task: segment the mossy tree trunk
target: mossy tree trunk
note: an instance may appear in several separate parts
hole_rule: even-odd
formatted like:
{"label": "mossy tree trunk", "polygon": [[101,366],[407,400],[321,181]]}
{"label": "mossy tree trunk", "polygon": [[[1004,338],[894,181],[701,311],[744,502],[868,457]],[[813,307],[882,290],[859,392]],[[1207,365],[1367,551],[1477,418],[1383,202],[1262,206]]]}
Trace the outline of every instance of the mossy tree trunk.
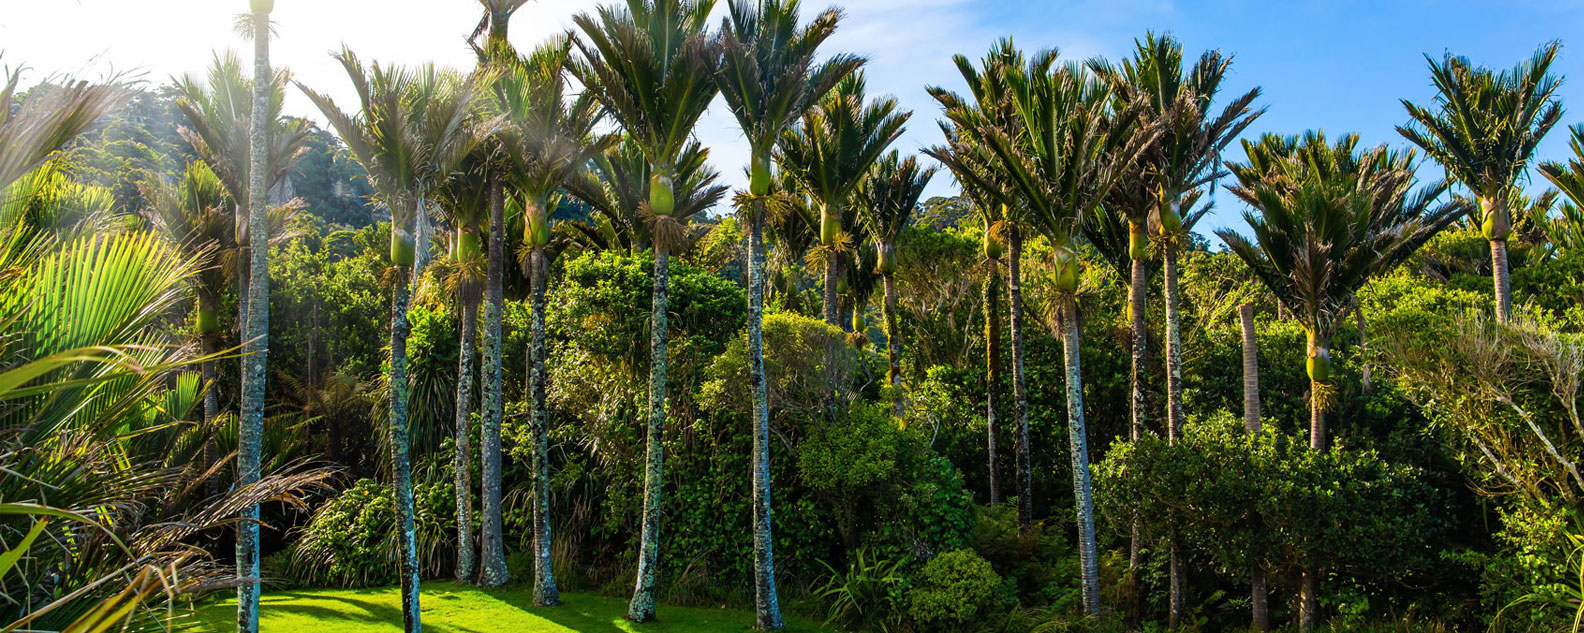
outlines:
{"label": "mossy tree trunk", "polygon": [[986,384],[987,462],[990,506],[1001,502],[998,474],[998,424],[1000,377],[1000,347],[1001,331],[1000,296],[1001,290],[999,266],[997,260],[989,259],[988,264],[989,272],[984,291],[986,327]]}
{"label": "mossy tree trunk", "polygon": [[1062,298],[1062,327],[1065,367],[1066,398],[1069,421],[1069,442],[1074,480],[1075,510],[1079,533],[1079,554],[1082,579],[1082,594],[1085,610],[1091,616],[1100,616],[1098,556],[1087,434],[1084,417],[1079,325],[1077,305],[1070,294]]}
{"label": "mossy tree trunk", "polygon": [[502,462],[501,425],[503,414],[502,387],[502,344],[503,278],[506,253],[504,242],[504,201],[498,176],[492,176],[489,184],[490,228],[487,250],[484,314],[481,438],[482,519],[481,524],[482,555],[480,576],[481,584],[487,587],[498,587],[510,580],[505,559],[502,510]]}
{"label": "mossy tree trunk", "polygon": [[421,633],[419,602],[419,567],[414,520],[414,501],[409,442],[407,343],[411,328],[407,313],[410,308],[411,286],[419,277],[419,270],[413,268],[408,283],[398,282],[393,290],[388,386],[393,488],[397,519],[403,628],[406,633]]}
{"label": "mossy tree trunk", "polygon": [[659,534],[663,477],[663,433],[666,420],[666,356],[667,346],[668,272],[669,254],[664,242],[657,242],[655,249],[654,278],[651,325],[651,367],[643,514],[637,577],[627,616],[633,622],[647,622],[655,618],[655,589],[659,551]]}
{"label": "mossy tree trunk", "polygon": [[[1168,239],[1163,250],[1164,301],[1166,320],[1166,348],[1168,401],[1167,414],[1167,441],[1172,444],[1181,436],[1182,425],[1184,421],[1179,302],[1178,287],[1178,254],[1176,245]],[[1169,542],[1169,596],[1168,617],[1169,627],[1176,628],[1181,624],[1184,613],[1185,570],[1174,530]]]}
{"label": "mossy tree trunk", "polygon": [[887,272],[882,277],[884,300],[883,307],[888,358],[887,381],[895,391],[897,415],[902,415],[905,410],[906,400],[902,392],[902,386],[900,358],[902,349],[897,314],[897,292],[893,273]]}
{"label": "mossy tree trunk", "polygon": [[472,454],[471,435],[472,395],[474,382],[475,347],[477,335],[478,289],[474,284],[468,284],[461,292],[461,320],[458,363],[458,375],[455,405],[455,430],[453,466],[456,494],[457,518],[457,560],[455,575],[458,582],[471,582],[474,576],[476,556],[474,548],[471,467]]}
{"label": "mossy tree trunk", "polygon": [[1008,289],[1010,308],[1010,323],[1013,357],[1012,366],[1016,421],[1016,472],[1018,491],[1018,520],[1021,531],[1026,534],[1032,530],[1032,482],[1030,441],[1028,421],[1028,403],[1025,376],[1025,352],[1023,340],[1023,304],[1020,263],[1022,250],[1021,227],[1014,226],[1009,229]]}
{"label": "mossy tree trunk", "polygon": [[[268,234],[266,200],[271,78],[269,54],[269,8],[255,1],[252,22],[255,53],[251,110],[247,207],[248,284],[244,293],[249,309],[244,309],[245,323],[243,330],[244,352],[239,426],[236,487],[240,489],[255,485],[260,479],[269,325],[267,249]],[[236,570],[238,581],[238,633],[257,633],[259,625],[259,604],[260,592],[259,507],[255,504],[243,509],[238,523],[236,543]]]}
{"label": "mossy tree trunk", "polygon": [[[1244,419],[1246,431],[1252,435],[1261,432],[1261,408],[1254,307],[1251,302],[1243,302],[1238,309],[1239,321],[1242,337],[1243,384],[1244,394]],[[1250,570],[1252,627],[1256,631],[1269,630],[1269,610],[1265,571],[1257,562]]]}
{"label": "mossy tree trunk", "polygon": [[[1145,395],[1145,381],[1147,377],[1148,345],[1148,333],[1146,320],[1148,275],[1145,261],[1140,258],[1132,258],[1130,264],[1130,282],[1128,296],[1129,306],[1131,363],[1130,368],[1130,440],[1137,441],[1142,438],[1148,407]],[[1139,521],[1135,516],[1130,537],[1130,567],[1137,570],[1143,563],[1143,552]],[[1139,596],[1134,595],[1135,603]]]}
{"label": "mossy tree trunk", "polygon": [[753,415],[752,471],[756,627],[762,630],[777,631],[784,628],[775,581],[773,545],[767,382],[764,365],[762,332],[765,256],[763,238],[765,204],[760,200],[750,224],[748,262],[749,303],[748,330],[749,359],[752,385]]}

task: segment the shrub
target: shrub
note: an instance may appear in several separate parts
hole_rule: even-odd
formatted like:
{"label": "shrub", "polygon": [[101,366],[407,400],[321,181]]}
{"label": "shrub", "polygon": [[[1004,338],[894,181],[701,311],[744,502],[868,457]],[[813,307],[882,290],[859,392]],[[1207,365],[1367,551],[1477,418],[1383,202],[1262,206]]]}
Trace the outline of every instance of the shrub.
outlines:
{"label": "shrub", "polygon": [[[283,570],[288,580],[309,585],[351,588],[390,584],[400,578],[395,504],[389,487],[368,479],[362,479],[320,507],[300,531],[301,537],[290,549],[292,565]],[[455,553],[447,544],[455,530],[454,487],[448,483],[448,475],[436,482],[415,484],[415,529],[424,548],[420,549],[420,574],[432,578],[447,572]]]}
{"label": "shrub", "polygon": [[1001,577],[995,572],[990,563],[971,550],[955,550],[937,556],[924,566],[910,595],[913,616],[924,631],[954,631],[976,628],[975,624],[1004,609],[1010,601],[1006,597]]}

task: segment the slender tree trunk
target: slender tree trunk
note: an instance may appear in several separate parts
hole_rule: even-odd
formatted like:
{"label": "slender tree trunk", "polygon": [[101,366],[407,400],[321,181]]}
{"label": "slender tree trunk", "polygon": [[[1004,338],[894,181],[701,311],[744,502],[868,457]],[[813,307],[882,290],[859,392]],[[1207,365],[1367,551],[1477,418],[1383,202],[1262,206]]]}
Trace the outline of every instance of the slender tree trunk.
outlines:
{"label": "slender tree trunk", "polygon": [[1318,621],[1318,600],[1319,582],[1318,573],[1312,566],[1304,569],[1300,583],[1299,606],[1299,631],[1305,631],[1313,630]]}
{"label": "slender tree trunk", "polygon": [[1242,339],[1244,418],[1246,430],[1256,434],[1261,428],[1261,404],[1259,390],[1259,374],[1257,358],[1257,341],[1255,329],[1253,303],[1245,302],[1240,305],[1238,310]]}
{"label": "slender tree trunk", "polygon": [[391,335],[390,341],[389,408],[393,486],[400,542],[399,549],[403,625],[405,633],[421,633],[419,602],[419,569],[414,520],[414,502],[409,444],[407,342],[411,329],[407,314],[410,307],[411,287],[421,273],[415,268],[411,271],[409,283],[397,283],[393,289]]}
{"label": "slender tree trunk", "polygon": [[1499,323],[1506,323],[1511,319],[1512,307],[1512,300],[1509,273],[1509,259],[1505,240],[1493,240],[1490,244],[1491,248],[1494,286],[1496,301],[1496,315]]}
{"label": "slender tree trunk", "polygon": [[[1145,385],[1148,357],[1147,351],[1148,336],[1146,316],[1148,279],[1146,263],[1143,259],[1131,259],[1129,294],[1131,349],[1130,384],[1131,403],[1130,440],[1137,441],[1142,438],[1147,412],[1147,402],[1145,398]],[[1140,520],[1135,515],[1131,531],[1129,564],[1132,569],[1139,569],[1143,563],[1143,553]],[[1133,595],[1135,606],[1139,595]]]}
{"label": "slender tree trunk", "polygon": [[[1173,444],[1180,436],[1184,420],[1181,363],[1180,319],[1179,308],[1177,258],[1177,247],[1169,241],[1165,245],[1163,261],[1164,295],[1167,334],[1166,339],[1168,405],[1167,414],[1168,441]],[[1169,546],[1169,627],[1178,628],[1184,614],[1185,569],[1180,555],[1174,528]]]}
{"label": "slender tree trunk", "polygon": [[470,432],[472,408],[471,398],[474,380],[475,348],[477,329],[478,292],[476,287],[463,288],[461,300],[461,325],[455,412],[455,451],[453,459],[458,527],[458,549],[455,575],[458,582],[473,582],[476,557],[474,549],[471,462],[472,452]]}
{"label": "slender tree trunk", "polygon": [[[1311,630],[1318,621],[1318,598],[1320,570],[1311,564],[1304,567],[1302,573],[1299,600],[1299,627],[1301,631]],[[1325,415],[1324,398],[1320,395],[1324,389],[1324,384],[1311,378],[1310,404],[1311,408],[1311,449],[1323,452],[1328,450],[1328,441]],[[1314,349],[1310,352],[1325,358],[1329,365],[1329,338],[1323,341],[1316,340],[1312,334],[1310,344]]]}
{"label": "slender tree trunk", "polygon": [[[249,143],[248,252],[250,283],[245,293],[250,309],[245,312],[243,376],[238,442],[238,489],[254,485],[260,480],[263,431],[263,415],[267,366],[269,321],[267,251],[268,229],[265,202],[271,76],[269,53],[269,12],[256,10],[252,15],[255,59]],[[236,551],[238,586],[238,633],[257,633],[259,624],[260,573],[259,568],[259,507],[255,503],[242,510],[237,532]]]}
{"label": "slender tree trunk", "polygon": [[1001,500],[997,467],[997,433],[999,404],[1001,319],[999,301],[1001,289],[999,267],[996,260],[989,260],[989,274],[985,288],[985,292],[987,391],[986,407],[989,490],[989,505],[998,505]]}
{"label": "slender tree trunk", "polygon": [[905,412],[906,400],[902,392],[901,367],[900,363],[901,353],[901,338],[897,320],[897,293],[892,272],[882,275],[884,298],[883,308],[887,342],[888,360],[888,383],[897,391],[896,414],[900,416]]}
{"label": "slender tree trunk", "polygon": [[551,552],[552,538],[549,497],[550,493],[548,459],[548,414],[546,394],[547,378],[547,352],[545,340],[546,285],[549,269],[543,248],[536,248],[531,255],[532,326],[531,359],[533,365],[530,377],[533,402],[532,424],[534,487],[533,504],[535,573],[534,606],[559,606],[561,602],[554,577]]}
{"label": "slender tree trunk", "polygon": [[1015,226],[1009,230],[1009,260],[1008,267],[1010,318],[1013,358],[1012,368],[1015,406],[1017,418],[1016,441],[1016,468],[1018,491],[1018,518],[1020,529],[1025,535],[1032,530],[1032,483],[1030,443],[1028,423],[1028,406],[1025,376],[1025,352],[1023,342],[1023,307],[1020,270],[1022,244],[1021,229]]}
{"label": "slender tree trunk", "polygon": [[504,201],[498,176],[492,176],[489,184],[490,230],[487,251],[483,349],[481,440],[482,517],[481,526],[482,554],[480,580],[485,587],[497,587],[505,584],[510,578],[505,561],[502,509],[502,461],[501,428],[503,413],[502,388],[502,349],[503,277],[506,254],[505,248]]}
{"label": "slender tree trunk", "polygon": [[828,259],[826,263],[823,299],[823,316],[827,323],[838,328],[843,327],[840,321],[839,299],[838,286],[840,270],[840,258],[833,254]]}
{"label": "slender tree trunk", "polygon": [[1361,364],[1361,389],[1366,396],[1372,392],[1372,369],[1369,357],[1368,335],[1366,318],[1362,305],[1356,298],[1354,307],[1359,339],[1359,347],[1363,360]]}
{"label": "slender tree trunk", "polygon": [[1063,305],[1062,324],[1065,364],[1065,379],[1076,510],[1079,533],[1079,551],[1082,576],[1082,596],[1086,612],[1094,617],[1100,615],[1098,558],[1088,445],[1084,414],[1078,312],[1074,299],[1069,295],[1062,299]]}
{"label": "slender tree trunk", "polygon": [[[206,437],[202,455],[206,497],[214,498],[220,493],[218,476],[210,473],[218,459],[218,448],[215,438],[215,420],[219,413],[219,406],[216,381],[217,377],[216,361],[210,360],[203,363],[201,367],[202,376],[205,386],[203,405],[204,427]],[[215,340],[218,334],[204,334],[201,339],[202,353],[206,356],[214,354],[217,346]]]}
{"label": "slender tree trunk", "polygon": [[749,290],[748,338],[753,396],[753,422],[752,466],[756,627],[761,630],[778,631],[785,627],[779,606],[774,569],[767,384],[763,358],[762,321],[763,317],[765,257],[763,239],[764,203],[759,201],[752,221],[749,236],[748,270]]}
{"label": "slender tree trunk", "polygon": [[[1239,307],[1239,321],[1242,334],[1244,402],[1244,417],[1246,432],[1257,435],[1261,429],[1261,409],[1257,355],[1257,340],[1255,330],[1253,303],[1244,301]],[[1257,631],[1264,631],[1269,629],[1269,608],[1264,569],[1256,563],[1250,571],[1251,593],[1252,628]]]}
{"label": "slender tree trunk", "polygon": [[1319,393],[1323,388],[1322,383],[1311,380],[1311,448],[1322,452],[1328,449],[1328,440],[1325,413]]}
{"label": "slender tree trunk", "polygon": [[[663,434],[666,418],[666,389],[668,282],[669,254],[665,245],[656,243],[655,258],[651,336],[651,369],[643,516],[638,569],[634,593],[629,606],[627,617],[636,622],[647,622],[655,617],[655,589],[659,549],[659,535],[663,473]],[[827,308],[833,302],[828,297]],[[834,284],[831,276],[827,285]]]}

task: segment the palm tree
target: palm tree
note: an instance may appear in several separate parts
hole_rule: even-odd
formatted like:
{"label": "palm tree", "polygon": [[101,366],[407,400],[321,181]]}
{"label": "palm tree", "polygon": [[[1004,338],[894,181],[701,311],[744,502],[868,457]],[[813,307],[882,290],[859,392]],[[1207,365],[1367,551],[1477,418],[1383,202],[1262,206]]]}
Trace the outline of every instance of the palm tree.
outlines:
{"label": "palm tree", "polygon": [[896,290],[893,277],[896,267],[896,242],[917,209],[920,197],[936,171],[934,167],[921,168],[913,156],[902,159],[899,152],[893,150],[875,164],[867,181],[859,190],[859,213],[874,242],[877,253],[875,272],[881,276],[884,289],[884,317],[887,340],[888,365],[887,380],[898,391],[897,410],[901,412],[903,405],[901,393],[901,343],[896,320]]}
{"label": "palm tree", "polygon": [[769,462],[768,400],[763,362],[762,322],[764,295],[764,225],[771,188],[771,153],[778,139],[840,81],[861,66],[864,60],[853,55],[838,55],[819,64],[815,59],[818,47],[835,32],[841,14],[833,8],[822,12],[807,24],[799,25],[799,0],[732,0],[722,27],[723,62],[717,85],[750,144],[750,188],[739,207],[747,216],[749,227],[748,283],[749,291],[748,339],[754,410],[753,470],[756,624],[762,630],[784,629],[775,587],[772,543]]}
{"label": "palm tree", "polygon": [[1513,224],[1508,204],[1510,191],[1524,174],[1538,144],[1562,116],[1562,105],[1555,95],[1561,81],[1549,73],[1561,43],[1554,41],[1541,47],[1530,59],[1500,74],[1486,67],[1475,67],[1468,58],[1447,54],[1439,61],[1426,56],[1437,93],[1428,108],[1402,100],[1412,122],[1396,130],[1446,169],[1450,178],[1465,186],[1478,202],[1483,234],[1490,242],[1498,322],[1505,322],[1511,317],[1512,303],[1506,242]]}
{"label": "palm tree", "polygon": [[998,477],[997,454],[1001,353],[1001,313],[999,303],[1001,293],[999,265],[1004,256],[1004,240],[1005,226],[997,214],[998,204],[975,197],[974,206],[983,221],[982,249],[986,271],[984,298],[986,349],[986,413],[987,463],[990,506],[997,505],[1001,500]]}
{"label": "palm tree", "polygon": [[[569,222],[557,225],[569,232],[577,245],[583,249],[620,251],[635,255],[652,247],[653,239],[652,225],[641,217],[640,210],[647,197],[651,172],[650,164],[631,137],[622,135],[619,141],[591,160],[592,169],[576,173],[563,185],[567,192],[592,208],[591,223]],[[676,162],[676,175],[673,180],[675,215],[691,217],[712,207],[720,201],[726,192],[726,187],[714,184],[720,175],[706,163],[708,153],[700,143],[690,142]]]}
{"label": "palm tree", "polygon": [[595,136],[594,129],[602,117],[594,96],[586,92],[569,101],[565,99],[566,83],[565,68],[571,52],[571,39],[560,36],[541,45],[529,58],[510,61],[511,68],[496,82],[497,102],[507,124],[501,135],[508,163],[507,179],[521,203],[525,229],[522,241],[528,252],[527,267],[531,278],[532,314],[530,391],[533,401],[531,429],[533,438],[535,574],[534,605],[555,606],[561,603],[551,567],[551,529],[549,516],[548,417],[546,398],[545,287],[550,265],[546,254],[551,242],[551,212],[559,205],[561,186],[586,171],[586,165],[616,141],[615,135]]}
{"label": "palm tree", "polygon": [[705,31],[714,0],[628,0],[625,7],[601,7],[597,16],[583,13],[573,18],[583,35],[574,41],[582,57],[569,65],[572,73],[627,133],[651,164],[648,203],[640,212],[652,226],[655,254],[655,281],[653,297],[650,390],[643,520],[638,571],[628,617],[640,623],[653,619],[663,464],[663,432],[666,413],[666,321],[669,247],[680,238],[689,217],[676,214],[674,181],[677,161],[690,142],[692,130],[718,91],[715,78],[720,67],[719,42]]}
{"label": "palm tree", "polygon": [[[248,246],[248,284],[244,312],[246,321],[242,336],[244,353],[241,389],[241,412],[239,418],[237,487],[248,487],[260,481],[262,444],[264,432],[263,418],[267,367],[269,320],[269,301],[266,191],[269,180],[268,148],[270,127],[275,120],[270,111],[273,78],[269,61],[270,15],[275,0],[250,0],[254,59],[248,152],[247,231],[237,231]],[[243,633],[257,633],[261,585],[259,578],[258,505],[252,505],[241,511],[236,545],[238,586],[238,630]]]}
{"label": "palm tree", "polygon": [[433,196],[452,233],[445,286],[455,297],[460,311],[459,346],[454,412],[454,450],[453,465],[457,511],[457,555],[455,575],[458,582],[472,582],[477,560],[474,547],[471,466],[471,423],[478,311],[483,298],[485,270],[488,265],[481,247],[480,238],[491,195],[493,148],[482,144],[466,157],[459,169],[438,184]]}
{"label": "palm tree", "polygon": [[[510,255],[506,250],[506,223],[502,176],[499,165],[486,164],[483,185],[486,190],[485,200],[489,206],[487,254],[484,291],[484,315],[481,435],[482,569],[480,580],[483,585],[493,587],[504,585],[510,578],[505,558],[504,529],[502,513],[502,469],[501,426],[504,413],[502,393],[502,356],[505,264]],[[504,74],[502,69],[516,60],[517,55],[508,38],[511,17],[529,0],[478,0],[485,13],[469,40],[482,66],[496,78]],[[482,47],[477,43],[481,36],[485,38]]]}
{"label": "palm tree", "polygon": [[[1239,183],[1228,189],[1254,210],[1244,213],[1254,240],[1226,228],[1216,232],[1234,253],[1247,264],[1262,285],[1293,310],[1308,334],[1306,369],[1311,380],[1311,447],[1325,451],[1327,442],[1324,412],[1332,395],[1330,354],[1331,338],[1355,302],[1355,292],[1372,278],[1401,262],[1467,209],[1461,199],[1432,208],[1435,200],[1448,189],[1443,181],[1415,190],[1414,152],[1397,152],[1382,146],[1360,151],[1357,135],[1348,135],[1330,145],[1323,133],[1309,132],[1302,137],[1266,135],[1257,142],[1243,141],[1248,163],[1228,166]],[[1307,630],[1316,622],[1318,570],[1305,569],[1300,606],[1300,627]]]}
{"label": "palm tree", "polygon": [[17,90],[22,74],[21,69],[13,69],[6,73],[4,85],[0,87],[0,187],[6,187],[55,157],[62,147],[100,120],[102,116],[125,101],[129,92],[115,83],[93,84],[86,81],[69,79],[49,89],[28,90],[25,96],[18,98]]}
{"label": "palm tree", "polygon": [[779,163],[814,200],[820,209],[820,249],[816,251],[824,263],[825,282],[823,316],[829,324],[841,327],[837,291],[841,254],[851,249],[851,238],[842,220],[854,193],[886,150],[902,133],[910,112],[900,111],[894,98],[887,97],[866,103],[866,84],[862,71],[855,71],[841,81],[812,109],[805,114],[800,125],[784,132],[779,142]]}
{"label": "palm tree", "polygon": [[[1136,209],[1129,216],[1130,257],[1139,262],[1147,254],[1145,224],[1136,220],[1144,213],[1150,214],[1161,239],[1167,372],[1167,436],[1170,443],[1179,438],[1184,421],[1178,276],[1178,252],[1191,233],[1192,223],[1185,221],[1184,195],[1222,176],[1218,164],[1221,151],[1243,132],[1264,111],[1250,109],[1260,92],[1257,87],[1230,102],[1215,119],[1210,110],[1233,59],[1217,50],[1206,51],[1191,68],[1183,68],[1183,45],[1172,37],[1147,33],[1131,59],[1124,60],[1119,68],[1097,58],[1089,65],[1116,93],[1121,102],[1142,106],[1147,126],[1158,128],[1161,138],[1149,155],[1139,187],[1155,198],[1146,210]],[[1175,543],[1170,547],[1170,626],[1176,627],[1183,614],[1183,572]],[[1138,303],[1144,303],[1146,277],[1137,270],[1130,292]],[[1144,334],[1134,331],[1135,340]],[[1141,257],[1131,257],[1136,249]],[[1135,316],[1141,327],[1143,318]]]}
{"label": "palm tree", "polygon": [[994,125],[1011,135],[1016,133],[1015,109],[1010,100],[1009,72],[1024,67],[1026,60],[1010,39],[1002,39],[984,57],[978,70],[964,55],[955,56],[954,60],[970,91],[971,101],[939,87],[928,88],[929,92],[941,105],[947,117],[940,125],[948,143],[924,151],[951,171],[963,190],[981,209],[981,213],[996,218],[999,229],[992,223],[987,231],[993,235],[1005,237],[1006,249],[1010,335],[1012,350],[1012,375],[1016,420],[1015,457],[1019,525],[1022,533],[1029,534],[1033,525],[1031,453],[1023,338],[1023,308],[1021,266],[1023,232],[1029,224],[1028,208],[1015,191],[1005,171],[999,168],[988,146],[979,141],[979,129]]}
{"label": "palm tree", "polygon": [[[1057,66],[1057,52],[1048,50],[1033,57],[1026,66],[1004,66],[1001,71],[1012,116],[1009,126],[957,105],[946,114],[956,125],[957,139],[985,149],[983,169],[965,169],[960,173],[973,180],[985,173],[999,173],[1014,193],[1002,202],[1026,204],[1031,225],[1047,236],[1054,250],[1066,368],[1067,403],[1077,511],[1084,604],[1088,613],[1099,614],[1098,558],[1083,406],[1077,305],[1078,269],[1077,240],[1084,222],[1105,199],[1122,174],[1156,138],[1130,133],[1137,109],[1114,113],[1109,111],[1110,90],[1075,63]],[[975,185],[997,191],[998,187],[987,179]]]}
{"label": "palm tree", "polygon": [[[1584,124],[1571,126],[1570,147],[1574,155],[1565,163],[1550,161],[1541,164],[1539,169],[1542,175],[1567,199],[1561,206],[1561,212],[1564,220],[1560,222],[1552,221],[1548,227],[1548,233],[1562,235],[1579,232],[1578,221],[1581,217],[1580,210],[1584,208]],[[1576,247],[1580,244],[1553,244],[1559,248]],[[1584,240],[1556,240],[1553,235],[1552,241],[1584,242]]]}
{"label": "palm tree", "polygon": [[437,71],[433,66],[412,70],[374,64],[368,68],[348,49],[336,54],[359,93],[361,111],[354,115],[344,112],[327,96],[297,84],[320,109],[367,172],[379,198],[392,214],[391,260],[395,271],[411,281],[393,283],[389,383],[389,420],[392,443],[392,468],[401,543],[403,619],[406,632],[420,633],[417,548],[414,531],[413,494],[408,443],[408,385],[406,347],[410,326],[407,316],[413,284],[421,277],[414,236],[426,210],[426,200],[438,183],[455,170],[477,143],[476,131],[469,125],[475,91],[474,78],[463,79]]}

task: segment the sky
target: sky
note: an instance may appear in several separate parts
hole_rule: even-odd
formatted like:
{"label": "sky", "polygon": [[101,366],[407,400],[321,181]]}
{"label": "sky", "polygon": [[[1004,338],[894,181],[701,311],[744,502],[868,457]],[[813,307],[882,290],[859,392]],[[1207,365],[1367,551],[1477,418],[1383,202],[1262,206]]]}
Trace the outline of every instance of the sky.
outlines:
{"label": "sky", "polygon": [[[1365,144],[1407,144],[1393,129],[1407,120],[1400,98],[1426,104],[1433,95],[1424,55],[1459,54],[1481,64],[1504,69],[1531,55],[1544,42],[1561,39],[1564,48],[1553,70],[1574,76],[1559,91],[1567,110],[1562,125],[1584,122],[1584,0],[844,0],[845,17],[826,49],[866,55],[870,94],[890,94],[914,114],[896,147],[910,153],[940,142],[939,110],[925,86],[966,89],[950,59],[959,53],[976,60],[999,38],[1010,36],[1027,51],[1056,47],[1064,59],[1123,58],[1146,31],[1169,32],[1182,40],[1191,58],[1212,47],[1235,56],[1222,101],[1259,86],[1264,113],[1245,136],[1322,129],[1332,135],[1357,131]],[[247,10],[248,0],[0,0],[0,64],[31,68],[23,84],[62,72],[91,78],[129,71],[156,85],[179,75],[203,72],[215,51],[252,49],[233,29],[236,14]],[[344,107],[356,102],[350,82],[329,53],[346,45],[366,60],[406,64],[429,62],[465,69],[475,60],[465,41],[480,18],[476,0],[276,0],[273,64],[291,69],[299,81],[334,97]],[[743,185],[748,151],[732,117],[719,99],[695,131],[728,185]],[[511,21],[511,40],[523,50],[548,36],[573,28],[571,17],[599,6],[594,0],[539,0],[528,5]],[[1242,227],[1241,208],[1220,191],[1216,211],[1199,230]],[[1569,154],[1561,125],[1539,148],[1539,158],[1561,160]],[[324,120],[295,88],[288,94],[287,114]],[[955,183],[943,173],[931,185],[927,195],[955,195]],[[827,5],[819,0],[804,0],[806,16]],[[1442,170],[1429,164],[1421,177],[1440,178]],[[1234,145],[1226,159],[1236,161],[1243,153]]]}

